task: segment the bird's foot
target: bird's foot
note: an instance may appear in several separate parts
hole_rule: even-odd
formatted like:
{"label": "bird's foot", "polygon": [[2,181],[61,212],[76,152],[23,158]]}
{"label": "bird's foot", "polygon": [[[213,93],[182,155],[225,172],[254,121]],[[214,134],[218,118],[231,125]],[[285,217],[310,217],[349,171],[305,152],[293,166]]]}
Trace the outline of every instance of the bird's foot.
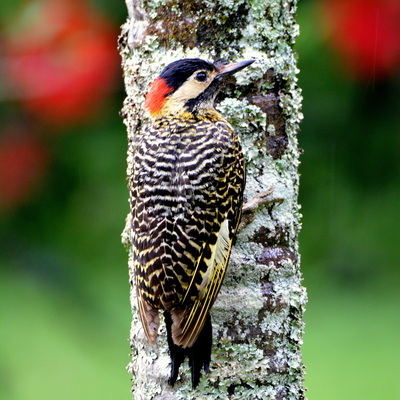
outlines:
{"label": "bird's foot", "polygon": [[254,220],[256,211],[262,206],[267,206],[275,203],[279,205],[285,200],[282,198],[272,196],[274,189],[270,189],[256,195],[244,204],[242,208],[242,215],[240,223],[238,229],[239,232],[243,229],[250,223]]}

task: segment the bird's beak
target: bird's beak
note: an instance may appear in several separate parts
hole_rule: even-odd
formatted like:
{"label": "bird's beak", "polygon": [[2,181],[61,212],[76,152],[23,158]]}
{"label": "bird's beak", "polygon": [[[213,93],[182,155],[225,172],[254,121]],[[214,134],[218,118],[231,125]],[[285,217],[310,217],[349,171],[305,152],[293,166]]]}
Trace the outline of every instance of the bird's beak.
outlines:
{"label": "bird's beak", "polygon": [[217,76],[222,77],[226,77],[231,75],[239,71],[253,63],[253,62],[257,60],[244,60],[246,61],[242,61],[225,65],[219,65],[218,68],[219,72],[218,72]]}

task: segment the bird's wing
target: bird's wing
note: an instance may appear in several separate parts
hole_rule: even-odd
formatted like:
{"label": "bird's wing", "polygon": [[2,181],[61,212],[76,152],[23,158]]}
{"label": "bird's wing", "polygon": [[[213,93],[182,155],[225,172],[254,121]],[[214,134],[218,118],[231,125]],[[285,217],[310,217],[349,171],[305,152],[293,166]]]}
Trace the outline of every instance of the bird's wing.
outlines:
{"label": "bird's wing", "polygon": [[[175,343],[184,347],[191,347],[196,341],[202,329],[208,314],[219,292],[225,273],[232,245],[233,236],[230,232],[230,221],[226,218],[220,226],[216,243],[208,246],[211,253],[209,258],[204,257],[204,251],[201,260],[198,264],[194,276],[199,273],[201,264],[205,263],[206,267],[201,284],[197,287],[198,293],[198,297],[190,308],[186,309],[176,309],[172,310],[173,325],[172,326],[172,335]],[[192,289],[189,285],[188,292]]]}
{"label": "bird's wing", "polygon": [[[215,209],[202,210],[200,216],[194,212],[193,218],[205,222],[206,230],[208,235],[202,243],[202,248],[194,266],[194,270],[182,301],[182,303],[194,293],[198,294],[190,307],[178,307],[172,311],[173,324],[172,329],[172,335],[175,343],[184,347],[191,347],[196,341],[202,329],[208,314],[219,292],[227,267],[232,245],[241,214],[242,194],[244,183],[244,163],[240,150],[240,145],[236,142],[221,158],[219,162],[218,182],[215,191],[208,200],[208,205],[212,205]],[[191,240],[198,240],[192,233]]]}

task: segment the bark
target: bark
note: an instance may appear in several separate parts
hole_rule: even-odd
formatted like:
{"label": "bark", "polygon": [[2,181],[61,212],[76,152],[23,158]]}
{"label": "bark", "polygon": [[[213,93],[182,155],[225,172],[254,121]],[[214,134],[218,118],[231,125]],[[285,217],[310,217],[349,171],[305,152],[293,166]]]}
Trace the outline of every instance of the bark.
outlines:
{"label": "bark", "polygon": [[[295,21],[296,0],[261,0],[245,1],[219,0],[211,2],[203,0],[126,0],[130,17],[121,29],[120,46],[127,95],[122,112],[127,129],[129,145],[148,120],[142,105],[149,84],[167,63],[186,57],[198,57],[211,61],[222,59],[233,61],[256,58],[257,62],[236,75],[236,84],[227,86],[219,99],[218,109],[229,121],[240,136],[247,163],[247,181],[244,198],[249,201],[261,193],[270,192],[262,204],[253,201],[254,214],[249,210],[244,213],[244,226],[237,239],[222,288],[212,311],[214,339],[211,371],[195,391],[191,390],[189,369],[183,368],[179,379],[173,388],[168,385],[169,361],[164,328],[162,322],[157,347],[148,344],[138,318],[135,294],[135,289],[131,286],[132,321],[131,336],[132,360],[128,367],[133,376],[133,393],[135,399],[304,399],[303,375],[304,371],[301,354],[303,327],[302,317],[307,299],[305,290],[301,283],[300,262],[298,250],[298,235],[300,228],[300,215],[297,201],[299,184],[298,164],[299,152],[296,135],[301,117],[301,94],[297,84],[296,56],[293,47],[299,29]],[[130,250],[130,224],[128,215],[123,237],[124,242]],[[128,153],[128,179],[131,171],[131,144]],[[132,267],[129,275],[132,283]]]}

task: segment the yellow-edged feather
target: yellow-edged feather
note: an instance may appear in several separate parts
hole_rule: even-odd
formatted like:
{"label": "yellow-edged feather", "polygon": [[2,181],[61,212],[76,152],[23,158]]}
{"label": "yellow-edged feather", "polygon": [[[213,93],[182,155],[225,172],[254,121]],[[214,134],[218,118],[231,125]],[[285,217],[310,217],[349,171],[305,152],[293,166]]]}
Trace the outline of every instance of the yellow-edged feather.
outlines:
{"label": "yellow-edged feather", "polygon": [[179,324],[179,328],[175,330],[175,337],[173,337],[175,343],[184,347],[191,347],[197,339],[204,325],[207,316],[219,292],[225,273],[232,245],[233,235],[230,236],[229,225],[229,220],[225,219],[221,226],[218,234],[218,238],[215,245],[210,246],[212,251],[210,260],[204,260],[207,265],[207,270],[200,285],[198,298],[190,309],[187,310],[183,316],[179,313],[180,318],[176,318],[174,324]]}

